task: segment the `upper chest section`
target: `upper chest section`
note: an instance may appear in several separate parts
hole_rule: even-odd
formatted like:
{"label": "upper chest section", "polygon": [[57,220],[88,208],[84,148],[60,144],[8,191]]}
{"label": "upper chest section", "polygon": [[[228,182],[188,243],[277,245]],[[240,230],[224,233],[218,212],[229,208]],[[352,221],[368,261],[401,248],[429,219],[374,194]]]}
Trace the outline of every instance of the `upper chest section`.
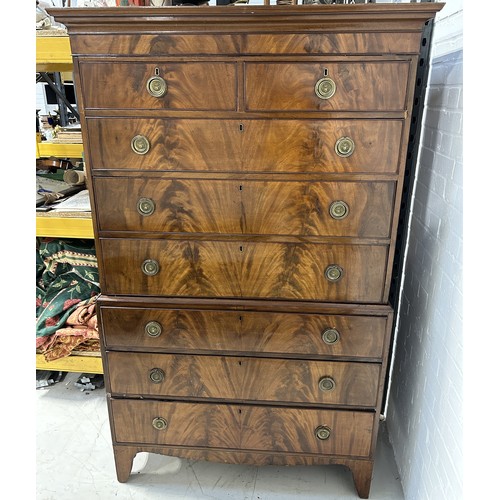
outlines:
{"label": "upper chest section", "polygon": [[214,7],[200,8],[55,9],[56,18],[68,26],[72,51],[81,83],[83,108],[91,110],[138,110],[247,112],[251,113],[272,112],[398,112],[406,108],[407,87],[412,75],[411,64],[419,55],[423,23],[437,10],[434,6],[388,6],[364,4],[333,6]]}

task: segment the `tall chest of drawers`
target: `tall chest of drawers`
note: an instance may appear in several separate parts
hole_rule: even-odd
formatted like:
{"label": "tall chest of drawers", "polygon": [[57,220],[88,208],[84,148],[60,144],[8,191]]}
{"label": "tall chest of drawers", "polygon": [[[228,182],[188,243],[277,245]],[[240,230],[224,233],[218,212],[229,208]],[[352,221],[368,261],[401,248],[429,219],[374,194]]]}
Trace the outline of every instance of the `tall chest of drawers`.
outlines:
{"label": "tall chest of drawers", "polygon": [[86,8],[51,9],[51,14],[69,30],[90,186],[102,295],[99,300],[99,320],[110,422],[118,481],[128,480],[134,456],[142,451],[195,459],[260,465],[341,464],[350,467],[359,496],[368,498],[394,311],[388,301],[416,71],[423,25],[443,4],[424,4],[242,7]]}

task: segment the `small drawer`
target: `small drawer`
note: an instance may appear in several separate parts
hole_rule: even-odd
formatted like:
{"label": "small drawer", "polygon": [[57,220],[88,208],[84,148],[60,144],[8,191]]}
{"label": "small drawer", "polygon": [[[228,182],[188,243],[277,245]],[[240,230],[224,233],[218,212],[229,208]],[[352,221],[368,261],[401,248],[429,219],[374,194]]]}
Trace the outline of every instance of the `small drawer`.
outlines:
{"label": "small drawer", "polygon": [[138,443],[169,446],[186,446],[200,448],[212,448],[291,453],[303,453],[365,457],[370,456],[375,413],[354,411],[318,409],[302,409],[265,406],[248,406],[196,403],[125,400],[111,398],[110,403],[114,439],[117,444]]}
{"label": "small drawer", "polygon": [[[235,110],[237,85],[235,64],[215,61],[205,62],[168,63],[118,62],[94,62],[80,63],[81,80],[84,86],[83,93],[84,97],[83,108],[88,109],[127,109],[216,110]],[[114,150],[111,143],[107,145]]]}
{"label": "small drawer", "polygon": [[279,401],[292,403],[341,405],[374,408],[377,403],[380,367],[379,363],[356,363],[244,357],[204,356],[116,352],[112,351],[107,353],[107,361],[110,385],[108,389],[113,395],[139,395],[169,398],[196,398],[241,401]]}
{"label": "small drawer", "polygon": [[94,179],[94,192],[97,203],[98,228],[102,231],[135,231],[175,233],[255,234],[313,236],[344,236],[374,238],[389,238],[390,234],[395,190],[395,182],[323,182],[179,179],[98,177]]}
{"label": "small drawer", "polygon": [[384,299],[388,245],[352,245],[254,242],[138,239],[116,239],[102,238],[100,242],[102,253],[102,276],[101,289],[104,294],[228,298],[269,298],[299,300],[322,300],[336,302],[379,303]]}
{"label": "small drawer", "polygon": [[314,111],[319,112],[342,111],[402,111],[406,109],[406,100],[410,61],[369,61],[347,62],[289,63],[245,63],[245,105],[247,111]]}
{"label": "small drawer", "polygon": [[[90,165],[92,169],[166,171],[254,172],[363,173],[394,173],[398,171],[400,152],[401,120],[246,120],[166,119],[153,119],[87,118]],[[134,141],[144,148],[133,147]]]}
{"label": "small drawer", "polygon": [[[185,31],[178,33],[171,33],[155,29],[155,33],[135,33],[131,34],[123,33],[100,33],[99,36],[83,34],[74,35],[71,42],[74,53],[84,53],[90,56],[104,56],[108,58],[115,56],[147,56],[147,58],[173,56],[200,56],[201,54],[218,56],[222,54],[235,55],[240,53],[239,47],[241,43],[240,38],[245,35],[216,33],[212,34],[205,34],[200,32],[192,33]],[[362,43],[362,34],[356,37]],[[398,33],[398,39],[403,35]]]}
{"label": "small drawer", "polygon": [[115,307],[100,303],[100,329],[107,349],[141,349],[150,351],[177,352],[206,352],[257,353],[335,357],[367,358],[378,361],[382,359],[388,317],[380,316],[304,314],[285,312],[259,312],[127,307]]}
{"label": "small drawer", "polygon": [[261,55],[267,53],[288,55],[293,54],[299,54],[308,56],[328,54],[332,55],[363,54],[387,54],[420,53],[421,34],[417,32],[411,33],[399,32],[395,33],[361,32],[315,32],[311,29],[311,32],[279,33],[251,33],[244,35],[242,41],[243,45],[242,52]]}

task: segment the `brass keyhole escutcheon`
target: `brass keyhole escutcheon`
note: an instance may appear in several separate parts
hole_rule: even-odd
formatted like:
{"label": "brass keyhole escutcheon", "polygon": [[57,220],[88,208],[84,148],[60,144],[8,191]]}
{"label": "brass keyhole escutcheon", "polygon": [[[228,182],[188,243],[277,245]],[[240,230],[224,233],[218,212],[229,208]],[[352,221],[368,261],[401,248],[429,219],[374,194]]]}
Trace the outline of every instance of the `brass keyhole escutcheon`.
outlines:
{"label": "brass keyhole escutcheon", "polygon": [[160,417],[157,417],[153,419],[152,423],[153,427],[157,430],[163,430],[167,428],[167,422],[164,418]]}
{"label": "brass keyhole escutcheon", "polygon": [[339,341],[340,337],[338,330],[334,328],[328,328],[323,331],[322,336],[322,340],[327,344],[331,345],[336,343]]}
{"label": "brass keyhole escutcheon", "polygon": [[355,148],[355,144],[353,140],[349,137],[341,137],[336,141],[335,148],[335,153],[339,156],[343,158],[351,156],[353,153]]}
{"label": "brass keyhole escutcheon", "polygon": [[148,140],[145,136],[139,135],[135,135],[137,136],[134,136],[131,142],[131,147],[134,153],[141,155],[142,155],[146,154],[149,150],[150,148],[150,144]]}
{"label": "brass keyhole escutcheon", "polygon": [[143,262],[141,267],[144,274],[149,276],[153,276],[157,274],[159,271],[159,266],[158,262],[152,259],[148,259]]}
{"label": "brass keyhole escutcheon", "polygon": [[148,336],[153,337],[158,337],[160,336],[162,332],[162,328],[161,324],[155,321],[149,321],[145,326],[145,331]]}
{"label": "brass keyhole escutcheon", "polygon": [[325,272],[325,276],[327,280],[331,282],[335,282],[337,281],[342,277],[343,273],[343,269],[339,266],[335,264],[333,264],[326,267]]}
{"label": "brass keyhole escutcheon", "polygon": [[334,219],[339,220],[343,219],[347,216],[349,212],[349,208],[347,204],[343,201],[339,200],[331,203],[329,210],[330,216]]}
{"label": "brass keyhole escutcheon", "polygon": [[315,92],[317,96],[321,99],[329,99],[335,94],[336,90],[336,84],[332,79],[328,77],[320,78],[316,83],[315,88]]}
{"label": "brass keyhole escutcheon", "polygon": [[331,434],[331,429],[327,426],[321,425],[323,426],[318,426],[315,430],[315,436],[320,440],[326,440],[330,438]]}
{"label": "brass keyhole escutcheon", "polygon": [[153,200],[149,198],[140,198],[137,203],[136,208],[140,215],[147,216],[152,215],[155,210],[155,204]]}
{"label": "brass keyhole escutcheon", "polygon": [[167,83],[161,76],[155,76],[148,79],[146,86],[148,93],[154,97],[158,98],[164,96],[167,92]]}
{"label": "brass keyhole escutcheon", "polygon": [[162,369],[158,368],[152,368],[149,372],[149,377],[150,381],[156,384],[162,383],[165,377],[165,373]]}
{"label": "brass keyhole escutcheon", "polygon": [[324,376],[326,377],[323,377],[319,380],[318,385],[319,389],[324,392],[329,392],[335,389],[336,384],[333,378],[329,376]]}

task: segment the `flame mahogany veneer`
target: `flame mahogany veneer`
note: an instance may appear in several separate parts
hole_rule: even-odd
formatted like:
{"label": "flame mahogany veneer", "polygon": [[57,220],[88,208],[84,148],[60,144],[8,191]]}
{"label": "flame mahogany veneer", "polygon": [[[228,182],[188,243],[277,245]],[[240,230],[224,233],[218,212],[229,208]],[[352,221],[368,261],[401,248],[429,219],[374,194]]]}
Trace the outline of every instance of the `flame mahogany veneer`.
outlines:
{"label": "flame mahogany veneer", "polygon": [[262,465],[342,464],[351,469],[359,496],[368,499],[394,313],[388,299],[421,34],[425,24],[444,4],[403,4],[51,9],[50,13],[68,28],[72,51],[102,290],[98,303],[101,343],[117,477],[127,482],[137,452],[161,453],[191,459]]}

